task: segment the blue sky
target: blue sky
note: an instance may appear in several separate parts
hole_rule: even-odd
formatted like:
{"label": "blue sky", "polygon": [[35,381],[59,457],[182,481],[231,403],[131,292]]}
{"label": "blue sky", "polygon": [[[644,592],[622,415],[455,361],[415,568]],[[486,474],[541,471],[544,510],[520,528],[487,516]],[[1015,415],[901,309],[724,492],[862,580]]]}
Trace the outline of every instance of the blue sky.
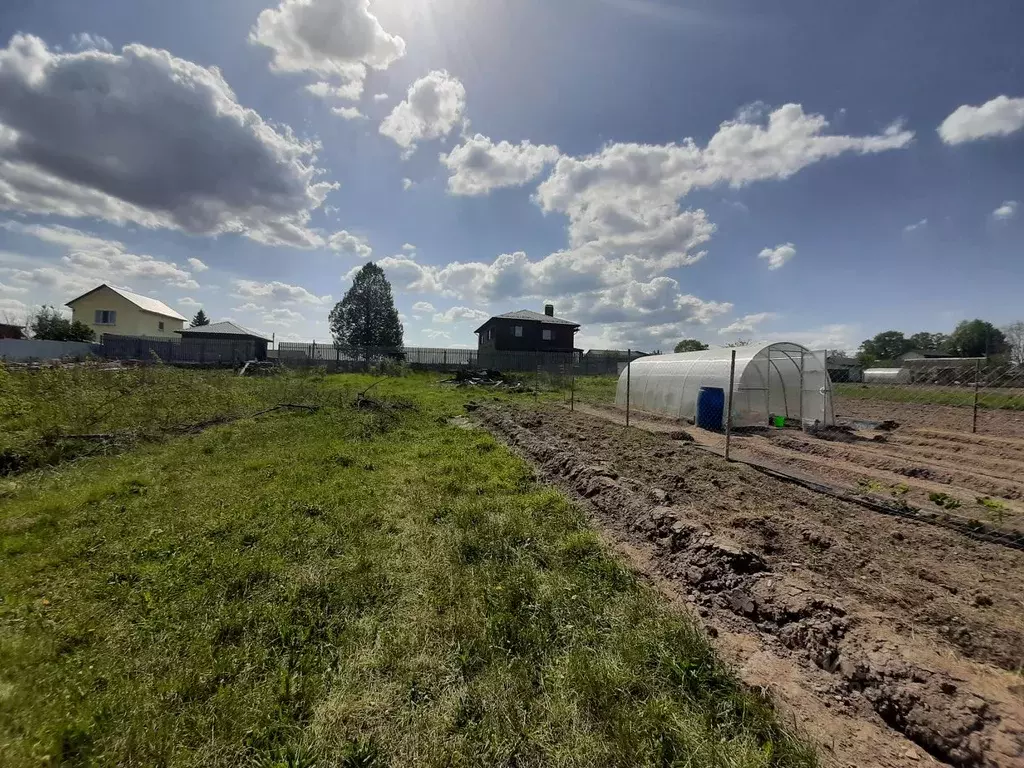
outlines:
{"label": "blue sky", "polygon": [[136,0],[7,0],[0,16],[0,181],[0,313],[18,317],[42,302],[60,304],[103,281],[158,297],[188,316],[201,305],[213,319],[229,318],[284,339],[328,339],[327,314],[360,264],[375,259],[392,280],[409,344],[474,345],[473,329],[489,314],[555,302],[559,314],[581,322],[580,347],[666,347],[686,336],[721,344],[740,337],[791,339],[816,347],[854,347],[882,329],[949,331],[958,320],[979,316],[1001,325],[1020,319],[1024,261],[1024,49],[1018,44],[1024,9],[1019,3],[799,2],[624,0],[238,0],[141,3]]}

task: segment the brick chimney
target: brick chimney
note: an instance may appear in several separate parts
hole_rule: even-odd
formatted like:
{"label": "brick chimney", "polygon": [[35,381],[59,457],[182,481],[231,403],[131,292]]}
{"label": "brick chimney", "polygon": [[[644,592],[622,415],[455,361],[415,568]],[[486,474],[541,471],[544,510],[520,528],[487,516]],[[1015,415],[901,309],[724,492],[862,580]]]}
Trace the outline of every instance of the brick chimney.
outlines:
{"label": "brick chimney", "polygon": [[544,314],[549,317],[554,317],[554,306],[551,304],[546,304],[544,307]]}

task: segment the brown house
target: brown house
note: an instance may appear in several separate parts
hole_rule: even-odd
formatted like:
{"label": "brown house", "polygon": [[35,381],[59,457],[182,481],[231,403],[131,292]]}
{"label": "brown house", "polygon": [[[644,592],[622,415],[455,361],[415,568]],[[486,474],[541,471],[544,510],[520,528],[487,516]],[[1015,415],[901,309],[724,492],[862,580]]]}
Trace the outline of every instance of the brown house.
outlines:
{"label": "brown house", "polygon": [[[481,366],[497,368],[532,370],[535,366],[552,367],[562,365],[566,359],[579,353],[574,344],[575,335],[580,326],[574,322],[554,316],[554,306],[546,304],[544,314],[528,310],[521,310],[491,317],[474,332],[478,335],[478,362]],[[533,353],[532,355],[515,353]]]}

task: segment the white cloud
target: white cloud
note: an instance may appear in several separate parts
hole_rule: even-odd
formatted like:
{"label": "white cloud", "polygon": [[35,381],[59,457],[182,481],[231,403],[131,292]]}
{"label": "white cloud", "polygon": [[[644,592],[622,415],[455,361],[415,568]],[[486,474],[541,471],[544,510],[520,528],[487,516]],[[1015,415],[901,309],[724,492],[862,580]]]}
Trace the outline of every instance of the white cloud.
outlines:
{"label": "white cloud", "polygon": [[420,332],[425,337],[432,340],[446,339],[444,340],[450,339],[450,334],[445,331],[434,329],[425,329]]}
{"label": "white cloud", "polygon": [[923,218],[917,222],[904,227],[903,231],[908,234],[917,230],[925,228],[928,224],[928,218]]}
{"label": "white cloud", "polygon": [[193,257],[186,259],[188,263],[194,271],[199,272],[203,272],[208,270],[209,268],[206,264],[199,259]]}
{"label": "white cloud", "polygon": [[827,135],[828,122],[822,115],[806,114],[799,104],[787,104],[770,113],[765,124],[749,109],[736,119],[724,122],[703,149],[690,139],[668,145],[610,144],[597,153],[581,158],[561,156],[549,177],[539,186],[535,199],[544,211],[564,212],[569,216],[569,244],[575,248],[589,242],[603,252],[663,259],[666,267],[692,263],[702,255],[691,251],[694,239],[707,239],[714,230],[702,211],[681,212],[678,201],[694,189],[726,184],[736,188],[761,180],[785,179],[809,165],[845,153],[866,154],[907,147],[914,136],[895,123],[880,134],[867,136]]}
{"label": "white cloud", "polygon": [[435,310],[434,306],[429,302],[424,301],[420,301],[413,304],[412,309],[413,312],[422,314],[429,313],[433,313]]}
{"label": "white cloud", "polygon": [[796,249],[792,243],[780,244],[774,248],[765,248],[758,254],[758,258],[767,260],[769,270],[776,270],[781,268],[796,255]]}
{"label": "white cloud", "polygon": [[386,101],[390,96],[386,93],[377,93],[372,96],[374,102],[379,102]]}
{"label": "white cloud", "polygon": [[330,111],[346,120],[352,120],[367,119],[367,116],[360,111],[357,107],[336,107]]}
{"label": "white cloud", "polygon": [[71,42],[74,49],[78,51],[89,50],[97,50],[109,53],[113,51],[113,45],[105,38],[99,35],[84,32],[71,35]]}
{"label": "white cloud", "polygon": [[[129,253],[122,242],[104,239],[82,231],[63,226],[27,225],[8,220],[0,226],[15,234],[32,237],[49,244],[58,246],[66,252],[60,259],[60,269],[49,266],[12,270],[13,280],[23,287],[39,289],[52,289],[59,293],[86,290],[104,282],[125,286],[139,280],[150,280],[185,289],[199,288],[190,271],[152,256]],[[6,259],[0,256],[0,263],[6,263]]]}
{"label": "white cloud", "polygon": [[417,142],[447,136],[463,119],[465,108],[465,88],[459,80],[445,71],[434,70],[417,80],[409,87],[406,99],[399,103],[380,125],[379,132],[393,140],[410,153],[415,150]]}
{"label": "white cloud", "polygon": [[260,308],[265,308],[268,301],[281,305],[290,305],[305,304],[315,306],[323,306],[329,303],[332,297],[328,295],[318,297],[304,288],[276,281],[265,283],[242,279],[234,280],[235,291],[232,295],[238,298],[262,301]]}
{"label": "white cloud", "polygon": [[189,296],[176,300],[176,304],[187,309],[198,309],[202,307],[202,303]]}
{"label": "white cloud", "polygon": [[344,98],[360,98],[368,68],[383,70],[405,54],[405,42],[401,37],[387,33],[369,8],[369,0],[282,0],[279,6],[261,12],[250,34],[251,42],[269,47],[273,53],[271,69],[278,72],[307,72],[338,80],[348,91],[348,95],[334,94]]}
{"label": "white cloud", "polygon": [[0,208],[29,213],[101,218],[112,222],[181,229],[195,234],[242,233],[259,242],[304,247],[322,246],[322,237],[306,228],[311,213],[337,185],[318,179],[322,173],[314,166],[317,145],[297,139],[288,128],[273,128],[254,111],[240,106],[221,73],[142,45],[128,45],[117,55],[91,50],[74,53],[54,53],[36,36],[17,34],[0,53]]}
{"label": "white cloud", "polygon": [[19,323],[24,322],[28,319],[29,305],[16,299],[6,298],[0,298],[0,321],[5,322]]}
{"label": "white cloud", "polygon": [[402,179],[402,186],[404,191],[407,191],[416,184],[412,179],[406,177]]}
{"label": "white cloud", "polygon": [[723,328],[719,329],[718,333],[724,335],[746,333],[755,333],[760,325],[769,320],[775,319],[777,315],[771,312],[760,312],[762,313],[748,314],[738,319]]}
{"label": "white cloud", "polygon": [[446,324],[464,321],[478,322],[485,320],[490,317],[489,313],[466,307],[457,306],[433,315],[433,322]]}
{"label": "white cloud", "polygon": [[238,312],[242,313],[251,312],[259,312],[263,310],[263,307],[253,302],[248,302],[239,306],[231,308],[233,312]]}
{"label": "white cloud", "polygon": [[318,82],[306,85],[305,90],[313,95],[326,100],[334,98],[334,99],[355,101],[361,97],[362,89],[362,81],[351,82],[340,85],[334,85],[325,81],[318,81]]}
{"label": "white cloud", "polygon": [[329,248],[335,251],[349,253],[363,259],[368,259],[372,254],[372,249],[367,240],[363,237],[342,230],[329,236],[327,240],[327,244]]}
{"label": "white cloud", "polygon": [[262,317],[262,321],[268,325],[277,326],[289,326],[304,320],[304,317],[299,313],[286,308],[278,308],[265,313]]}
{"label": "white cloud", "polygon": [[991,215],[994,220],[1008,220],[1012,218],[1016,215],[1019,205],[1017,201],[1011,200],[1003,202],[1000,206],[993,211]]}
{"label": "white cloud", "polygon": [[944,120],[937,130],[943,142],[952,145],[992,137],[1009,135],[1024,128],[1024,98],[1011,98],[1001,95],[979,106],[963,105],[959,107]]}
{"label": "white cloud", "polygon": [[402,246],[402,250],[408,252],[415,251],[417,247],[413,244],[409,243],[404,243]]}
{"label": "white cloud", "polygon": [[516,145],[504,140],[496,144],[488,137],[477,134],[451,150],[448,154],[440,154],[440,162],[449,169],[448,189],[454,195],[487,195],[492,189],[511,186],[520,186],[535,178],[549,165],[558,160],[560,154],[557,146],[532,144],[528,141],[523,141]]}

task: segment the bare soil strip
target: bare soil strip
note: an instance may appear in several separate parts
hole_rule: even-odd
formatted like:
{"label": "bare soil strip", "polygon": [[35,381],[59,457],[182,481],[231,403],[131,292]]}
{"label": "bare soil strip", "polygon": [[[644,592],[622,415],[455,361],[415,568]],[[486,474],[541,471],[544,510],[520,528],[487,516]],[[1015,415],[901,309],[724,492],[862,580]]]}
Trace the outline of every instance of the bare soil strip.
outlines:
{"label": "bare soil strip", "polygon": [[749,683],[771,688],[833,765],[920,765],[923,759],[958,766],[1012,766],[1024,764],[1024,603],[1024,553],[974,541],[943,529],[887,516],[768,477],[751,468],[733,464],[670,437],[673,425],[651,421],[655,433],[627,429],[594,415],[557,408],[539,412],[485,408],[478,413],[486,425],[539,467],[542,473],[585,503],[615,545],[669,594],[692,605]]}

